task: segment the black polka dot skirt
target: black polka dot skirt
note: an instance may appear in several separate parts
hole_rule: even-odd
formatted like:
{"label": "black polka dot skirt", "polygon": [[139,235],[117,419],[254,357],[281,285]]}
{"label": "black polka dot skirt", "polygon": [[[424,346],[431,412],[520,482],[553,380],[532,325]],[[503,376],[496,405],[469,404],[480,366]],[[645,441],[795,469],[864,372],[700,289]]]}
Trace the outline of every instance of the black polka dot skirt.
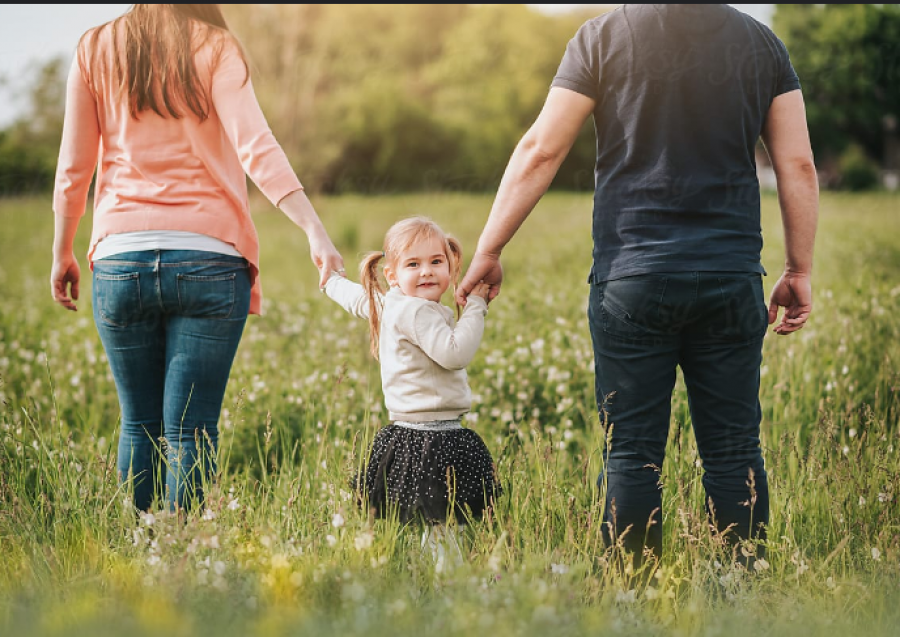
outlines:
{"label": "black polka dot skirt", "polygon": [[378,517],[396,516],[405,523],[417,518],[432,523],[445,522],[451,514],[461,523],[480,518],[501,493],[501,487],[496,478],[493,460],[485,443],[475,431],[459,426],[459,421],[439,421],[434,423],[407,426],[392,424],[382,429],[375,435],[364,472],[364,479],[356,481],[361,502],[374,509]]}

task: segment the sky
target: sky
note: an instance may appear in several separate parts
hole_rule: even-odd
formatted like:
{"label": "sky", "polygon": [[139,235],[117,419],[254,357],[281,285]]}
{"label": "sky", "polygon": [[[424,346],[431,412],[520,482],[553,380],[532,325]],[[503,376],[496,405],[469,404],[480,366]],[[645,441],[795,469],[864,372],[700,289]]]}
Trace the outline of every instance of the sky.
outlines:
{"label": "sky", "polygon": [[[7,126],[25,111],[27,104],[15,101],[12,89],[20,85],[28,76],[29,65],[40,65],[56,57],[63,57],[70,61],[80,35],[91,27],[117,17],[129,9],[130,4],[2,4],[0,8],[0,83],[0,128]],[[732,6],[770,25],[774,4],[734,4]],[[563,11],[580,5],[569,4],[549,5],[529,5],[549,13]]]}

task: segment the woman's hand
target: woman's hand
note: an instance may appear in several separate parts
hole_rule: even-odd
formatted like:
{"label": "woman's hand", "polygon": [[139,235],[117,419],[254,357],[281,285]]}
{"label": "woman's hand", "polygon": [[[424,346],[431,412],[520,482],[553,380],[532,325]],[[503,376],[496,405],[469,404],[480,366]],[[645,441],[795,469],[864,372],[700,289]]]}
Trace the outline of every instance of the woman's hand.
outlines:
{"label": "woman's hand", "polygon": [[311,257],[314,264],[319,271],[320,279],[319,285],[320,289],[324,288],[333,271],[343,275],[344,273],[344,265],[342,256],[335,247],[324,229],[319,232],[315,232],[309,235],[310,249]]}
{"label": "woman's hand", "polygon": [[73,311],[78,311],[75,302],[79,297],[80,265],[72,252],[59,256],[54,256],[51,272],[50,282],[52,295],[55,301],[67,309]]}

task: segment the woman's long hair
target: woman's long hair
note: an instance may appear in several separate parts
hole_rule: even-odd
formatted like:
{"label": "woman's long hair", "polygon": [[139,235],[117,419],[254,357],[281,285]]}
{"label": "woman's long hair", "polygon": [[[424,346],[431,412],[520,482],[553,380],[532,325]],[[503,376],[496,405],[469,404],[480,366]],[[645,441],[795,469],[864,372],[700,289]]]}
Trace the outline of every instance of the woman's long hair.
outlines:
{"label": "woman's long hair", "polygon": [[[100,32],[107,28],[112,30],[112,68],[107,68],[105,56],[91,55],[90,62],[92,73],[108,73],[121,98],[128,100],[131,116],[136,119],[141,112],[150,110],[162,117],[181,118],[186,109],[203,121],[208,118],[211,107],[209,90],[198,77],[194,59],[195,52],[210,41],[217,44],[214,61],[221,55],[224,38],[215,36],[226,35],[237,47],[249,75],[245,54],[237,40],[231,33],[218,4],[135,4],[128,12],[119,18],[86,33],[91,54],[96,53]],[[192,27],[198,22],[206,28],[196,30]]]}
{"label": "woman's long hair", "polygon": [[[403,252],[418,241],[428,241],[437,236],[442,241],[448,261],[452,290],[455,296],[462,260],[462,250],[459,241],[446,233],[431,219],[421,216],[415,216],[398,221],[388,230],[384,238],[383,251],[366,253],[360,264],[360,279],[368,300],[370,336],[370,350],[375,358],[379,360],[380,329],[384,295],[386,290],[377,266],[383,261],[388,265],[394,267]],[[456,308],[458,317],[461,309],[457,304]]]}

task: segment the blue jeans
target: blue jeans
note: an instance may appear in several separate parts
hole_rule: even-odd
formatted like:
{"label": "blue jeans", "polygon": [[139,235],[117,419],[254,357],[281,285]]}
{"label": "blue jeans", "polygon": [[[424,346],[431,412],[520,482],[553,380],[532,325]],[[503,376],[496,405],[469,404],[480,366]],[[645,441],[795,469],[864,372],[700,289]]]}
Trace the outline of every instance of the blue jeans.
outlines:
{"label": "blue jeans", "polygon": [[692,423],[703,468],[703,482],[710,521],[730,539],[764,538],[769,516],[768,484],[759,439],[761,411],[758,397],[763,338],[768,324],[761,275],[748,273],[686,272],[635,276],[591,284],[588,315],[595,357],[595,391],[598,409],[610,441],[599,486],[606,480],[604,528],[608,544],[620,538],[626,549],[640,556],[646,547],[658,557],[662,551],[661,489],[658,472],[662,469],[669,430],[672,393],[676,379],[676,365],[683,370]]}
{"label": "blue jeans", "polygon": [[93,311],[96,325],[114,377],[121,409],[121,428],[117,463],[119,480],[132,482],[135,506],[142,511],[150,508],[157,491],[165,485],[167,506],[185,508],[203,501],[203,483],[215,475],[219,416],[230,371],[249,311],[250,285],[248,264],[243,258],[202,251],[176,250],[148,250],[120,254],[93,262]]}

